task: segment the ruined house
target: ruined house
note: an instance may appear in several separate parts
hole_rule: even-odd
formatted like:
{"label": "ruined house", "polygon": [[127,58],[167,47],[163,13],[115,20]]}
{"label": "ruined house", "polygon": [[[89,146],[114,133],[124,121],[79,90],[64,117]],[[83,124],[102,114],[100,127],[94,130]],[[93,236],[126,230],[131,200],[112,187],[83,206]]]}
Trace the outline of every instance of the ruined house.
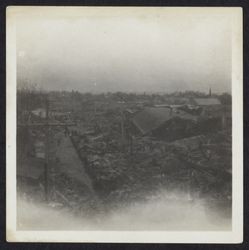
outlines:
{"label": "ruined house", "polygon": [[231,127],[231,106],[227,105],[222,105],[219,99],[217,98],[211,97],[207,97],[209,98],[191,98],[190,101],[191,105],[198,107],[200,110],[200,116],[199,121],[200,125],[204,131],[212,130],[217,129],[225,129]]}

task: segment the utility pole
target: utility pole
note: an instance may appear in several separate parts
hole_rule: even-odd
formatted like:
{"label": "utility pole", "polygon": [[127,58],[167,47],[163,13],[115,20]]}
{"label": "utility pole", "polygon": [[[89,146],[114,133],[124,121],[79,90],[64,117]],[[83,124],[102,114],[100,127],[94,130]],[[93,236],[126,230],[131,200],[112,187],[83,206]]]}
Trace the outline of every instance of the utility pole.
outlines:
{"label": "utility pole", "polygon": [[130,134],[130,154],[132,157],[133,153],[133,136],[134,135]]}
{"label": "utility pole", "polygon": [[125,135],[124,120],[124,115],[122,110],[120,114],[121,114],[121,125],[120,123],[121,129],[121,135],[122,149],[123,151],[125,148]]}
{"label": "utility pole", "polygon": [[48,96],[46,96],[46,122],[45,127],[46,125],[45,144],[45,166],[44,170],[45,178],[45,196],[46,202],[49,202],[49,184],[50,186],[49,179],[49,160],[50,144],[49,137],[50,139],[49,130],[49,103]]}

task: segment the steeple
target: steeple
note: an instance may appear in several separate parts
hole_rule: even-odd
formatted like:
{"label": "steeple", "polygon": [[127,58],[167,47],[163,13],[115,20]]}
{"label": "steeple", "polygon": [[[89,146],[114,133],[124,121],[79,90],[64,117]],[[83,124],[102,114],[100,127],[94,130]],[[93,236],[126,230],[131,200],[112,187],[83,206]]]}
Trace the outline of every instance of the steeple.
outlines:
{"label": "steeple", "polygon": [[210,98],[212,94],[211,90],[211,86],[209,89],[209,96]]}

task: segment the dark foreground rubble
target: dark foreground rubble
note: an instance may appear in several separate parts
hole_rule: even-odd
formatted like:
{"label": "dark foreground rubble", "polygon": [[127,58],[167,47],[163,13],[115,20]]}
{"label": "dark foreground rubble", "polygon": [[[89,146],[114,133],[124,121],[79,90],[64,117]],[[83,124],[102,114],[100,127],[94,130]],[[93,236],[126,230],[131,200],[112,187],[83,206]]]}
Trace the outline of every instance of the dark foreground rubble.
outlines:
{"label": "dark foreground rubble", "polygon": [[138,138],[133,142],[134,146],[132,154],[127,151],[110,152],[104,153],[98,150],[93,151],[95,141],[92,142],[88,141],[87,146],[84,151],[79,151],[84,161],[84,165],[89,175],[93,181],[94,189],[106,206],[119,204],[133,201],[144,200],[160,189],[184,191],[188,190],[190,199],[199,198],[204,198],[214,200],[218,203],[222,203],[227,204],[231,203],[231,135],[229,130],[217,133],[197,136],[168,143],[148,138]]}
{"label": "dark foreground rubble", "polygon": [[[163,190],[173,194],[181,193],[180,198],[190,203],[196,200],[201,200],[206,204],[205,208],[209,210],[223,210],[222,216],[231,217],[232,191],[232,142],[231,129],[227,128],[199,134],[191,137],[168,141],[146,134],[142,136],[130,133],[130,125],[126,123],[120,108],[99,111],[91,110],[92,106],[90,102],[88,111],[86,104],[84,113],[67,111],[66,119],[61,116],[60,120],[68,119],[77,125],[53,128],[50,132],[50,161],[49,197],[48,206],[61,210],[66,210],[73,214],[93,218],[97,215],[104,213],[110,213],[114,210],[135,203],[146,202],[156,196]],[[21,171],[18,177],[18,192],[22,198],[34,202],[41,202],[46,203],[45,190],[46,186],[43,165],[45,159],[40,159],[38,164],[34,158],[44,158],[44,141],[45,133],[44,129],[30,129],[25,131],[19,140],[27,141],[27,146],[18,145],[20,154],[24,159],[18,161],[19,166],[18,172],[22,164],[29,167],[25,173]],[[130,110],[129,115],[140,110],[132,104],[134,110]],[[24,156],[23,149],[29,153],[28,157]],[[33,170],[29,171],[31,165]]]}
{"label": "dark foreground rubble", "polygon": [[[66,170],[61,171],[60,166],[61,162],[54,160],[51,184],[51,193],[50,202],[51,206],[62,207],[73,210],[71,211],[76,214],[83,213],[92,215],[101,211],[109,211],[114,208],[133,202],[144,201],[155,194],[159,190],[165,190],[181,192],[186,192],[187,199],[191,200],[203,198],[212,203],[207,202],[210,208],[218,206],[228,207],[228,214],[231,210],[231,131],[227,130],[211,134],[201,135],[180,140],[169,143],[151,138],[142,137],[134,138],[133,143],[133,152],[126,150],[118,140],[115,132],[105,136],[87,135],[81,136],[73,134],[70,136],[73,145],[82,162],[82,168],[84,168],[92,181],[94,194],[90,191],[88,187],[68,175]],[[39,199],[44,199],[44,188],[41,183],[35,190],[40,190]]]}

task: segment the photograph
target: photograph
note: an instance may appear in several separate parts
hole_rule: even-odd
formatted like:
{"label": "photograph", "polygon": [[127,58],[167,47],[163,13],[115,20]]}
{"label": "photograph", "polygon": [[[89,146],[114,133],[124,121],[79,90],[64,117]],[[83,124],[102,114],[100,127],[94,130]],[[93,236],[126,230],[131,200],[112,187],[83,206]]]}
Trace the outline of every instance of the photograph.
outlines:
{"label": "photograph", "polygon": [[17,242],[126,242],[239,243],[243,241],[243,140],[242,25],[242,9],[237,7],[89,7],[9,6],[7,10],[7,82],[6,87],[7,135],[7,181],[7,241]]}

